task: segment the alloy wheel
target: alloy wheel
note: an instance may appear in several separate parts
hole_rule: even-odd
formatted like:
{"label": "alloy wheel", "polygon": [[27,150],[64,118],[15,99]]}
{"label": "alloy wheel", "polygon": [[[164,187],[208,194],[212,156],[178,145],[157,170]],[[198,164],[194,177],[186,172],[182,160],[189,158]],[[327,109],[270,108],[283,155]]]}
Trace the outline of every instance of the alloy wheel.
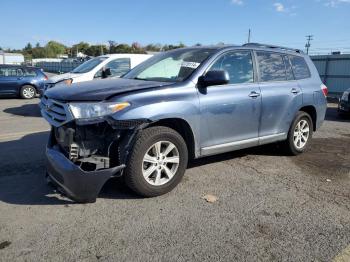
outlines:
{"label": "alloy wheel", "polygon": [[33,87],[25,87],[22,92],[24,97],[28,99],[33,98],[35,94],[35,91]]}
{"label": "alloy wheel", "polygon": [[304,119],[301,119],[297,124],[296,126],[295,126],[293,139],[295,147],[298,149],[303,149],[307,143],[310,133],[310,127],[308,121]]}
{"label": "alloy wheel", "polygon": [[179,166],[180,160],[179,152],[176,146],[172,143],[168,141],[158,141],[149,148],[144,156],[142,164],[142,172],[145,179],[148,183],[154,186],[160,186],[165,184],[169,182],[175,175],[177,171]]}

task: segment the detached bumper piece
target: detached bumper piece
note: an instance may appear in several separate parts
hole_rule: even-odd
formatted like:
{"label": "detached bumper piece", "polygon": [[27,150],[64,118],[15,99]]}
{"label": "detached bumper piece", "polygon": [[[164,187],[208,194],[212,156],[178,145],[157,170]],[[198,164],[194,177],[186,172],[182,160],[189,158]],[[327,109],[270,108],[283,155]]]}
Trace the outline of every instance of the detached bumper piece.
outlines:
{"label": "detached bumper piece", "polygon": [[123,165],[111,168],[94,171],[84,171],[68,159],[60,152],[54,148],[47,147],[46,151],[47,161],[47,171],[49,176],[55,184],[62,188],[67,195],[74,200],[81,203],[94,203],[102,187],[108,179],[120,172],[125,166]]}

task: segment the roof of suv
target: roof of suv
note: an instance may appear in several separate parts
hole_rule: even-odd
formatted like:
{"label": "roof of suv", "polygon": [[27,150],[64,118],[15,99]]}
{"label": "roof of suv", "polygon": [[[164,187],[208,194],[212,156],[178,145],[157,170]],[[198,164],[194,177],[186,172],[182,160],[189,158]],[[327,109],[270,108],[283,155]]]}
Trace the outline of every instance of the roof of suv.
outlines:
{"label": "roof of suv", "polygon": [[239,45],[221,45],[203,46],[185,47],[188,48],[197,48],[202,49],[200,48],[220,50],[229,49],[235,49],[244,48],[257,50],[274,51],[278,52],[291,54],[292,53],[299,55],[304,55],[304,53],[302,50],[298,49],[280,46],[267,44],[255,43],[245,43],[247,44]]}

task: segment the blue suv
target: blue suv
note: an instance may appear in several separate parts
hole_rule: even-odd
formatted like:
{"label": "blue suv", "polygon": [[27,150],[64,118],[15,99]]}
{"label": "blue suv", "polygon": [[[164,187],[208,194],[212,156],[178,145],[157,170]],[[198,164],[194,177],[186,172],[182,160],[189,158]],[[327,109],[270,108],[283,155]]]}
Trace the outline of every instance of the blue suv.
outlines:
{"label": "blue suv", "polygon": [[12,95],[19,96],[25,99],[30,99],[34,98],[37,94],[41,94],[44,88],[44,83],[48,78],[40,68],[24,66],[16,65],[0,65],[0,95]]}
{"label": "blue suv", "polygon": [[109,79],[90,82],[79,83],[68,88],[60,87],[47,91],[41,101],[41,114],[53,126],[46,152],[47,160],[47,179],[60,188],[73,199],[80,202],[94,202],[101,188],[109,178],[123,175],[127,185],[138,194],[145,197],[157,196],[169,192],[179,183],[185,172],[188,160],[250,147],[277,142],[281,142],[291,155],[301,154],[307,149],[313,133],[320,127],[325,118],[327,88],[323,85],[316,69],[309,57],[299,50],[260,44],[248,44],[241,46],[224,46],[184,48],[162,53],[144,62],[119,79]]}

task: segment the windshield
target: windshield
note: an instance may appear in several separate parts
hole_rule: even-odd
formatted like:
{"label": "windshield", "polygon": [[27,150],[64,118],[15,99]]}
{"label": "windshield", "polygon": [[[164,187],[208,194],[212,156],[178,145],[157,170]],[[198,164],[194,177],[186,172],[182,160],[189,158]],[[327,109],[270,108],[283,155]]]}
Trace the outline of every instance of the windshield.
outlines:
{"label": "windshield", "polygon": [[189,77],[206,59],[216,51],[215,49],[194,48],[190,49],[180,49],[159,54],[148,60],[135,68],[125,75],[123,78],[133,79],[154,81],[169,82],[179,82],[183,81]]}
{"label": "windshield", "polygon": [[98,57],[87,61],[75,68],[72,72],[73,73],[85,73],[90,71],[102,62],[108,58],[106,57]]}

